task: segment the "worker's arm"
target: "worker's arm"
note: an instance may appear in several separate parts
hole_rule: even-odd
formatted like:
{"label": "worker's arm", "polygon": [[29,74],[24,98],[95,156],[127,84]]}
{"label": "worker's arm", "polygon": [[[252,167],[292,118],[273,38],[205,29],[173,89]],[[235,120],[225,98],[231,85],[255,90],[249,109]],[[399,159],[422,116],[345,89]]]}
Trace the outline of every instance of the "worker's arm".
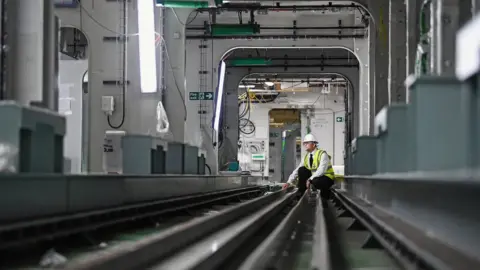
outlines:
{"label": "worker's arm", "polygon": [[298,166],[295,169],[290,175],[288,179],[287,183],[290,183],[291,184],[295,179],[298,175],[298,172],[299,168],[303,166],[303,162],[300,162]]}
{"label": "worker's arm", "polygon": [[287,182],[283,184],[283,189],[285,189],[289,187],[293,182],[298,175],[298,172],[299,168],[303,166],[303,162],[300,162],[300,163],[290,175]]}
{"label": "worker's arm", "polygon": [[313,178],[322,176],[327,171],[330,160],[327,153],[325,152],[323,152],[321,156],[318,169],[313,173],[309,180],[313,179]]}

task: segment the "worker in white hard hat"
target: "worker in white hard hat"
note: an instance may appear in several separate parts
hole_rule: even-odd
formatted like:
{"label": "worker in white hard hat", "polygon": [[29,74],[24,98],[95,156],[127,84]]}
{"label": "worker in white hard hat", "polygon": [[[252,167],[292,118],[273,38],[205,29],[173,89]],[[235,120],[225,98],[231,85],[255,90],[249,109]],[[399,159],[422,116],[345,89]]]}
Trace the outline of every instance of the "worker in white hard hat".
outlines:
{"label": "worker in white hard hat", "polygon": [[330,195],[330,189],[333,184],[335,178],[330,156],[323,150],[317,148],[317,139],[311,134],[307,134],[302,142],[307,152],[305,156],[298,166],[289,177],[288,181],[283,186],[284,189],[293,184],[296,178],[298,177],[297,189],[302,195],[312,184],[315,188],[320,190],[321,197],[324,199],[329,199]]}

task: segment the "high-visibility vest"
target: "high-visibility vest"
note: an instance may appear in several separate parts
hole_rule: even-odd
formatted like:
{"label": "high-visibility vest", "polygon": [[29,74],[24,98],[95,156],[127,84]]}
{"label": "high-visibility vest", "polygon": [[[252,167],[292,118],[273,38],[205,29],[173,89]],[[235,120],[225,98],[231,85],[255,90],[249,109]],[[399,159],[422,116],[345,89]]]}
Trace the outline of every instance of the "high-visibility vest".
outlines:
{"label": "high-visibility vest", "polygon": [[310,167],[309,159],[310,157],[310,153],[307,153],[304,158],[304,167],[313,172],[314,172],[318,169],[321,157],[323,153],[327,154],[330,160],[326,171],[324,174],[326,176],[333,180],[335,179],[335,175],[332,164],[331,163],[331,156],[326,153],[326,151],[318,149],[313,156],[313,160],[312,167]]}

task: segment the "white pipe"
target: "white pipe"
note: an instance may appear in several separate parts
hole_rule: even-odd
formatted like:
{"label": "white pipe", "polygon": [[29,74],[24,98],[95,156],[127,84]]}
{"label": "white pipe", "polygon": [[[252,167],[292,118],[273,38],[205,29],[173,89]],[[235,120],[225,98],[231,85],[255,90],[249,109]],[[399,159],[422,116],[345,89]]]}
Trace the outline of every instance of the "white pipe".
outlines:
{"label": "white pipe", "polygon": [[29,105],[33,102],[38,103],[42,103],[43,68],[43,0],[17,1],[8,1],[7,6],[8,19],[7,26],[8,40],[7,38],[8,49],[7,68],[8,72],[7,79],[7,99],[12,99],[23,105]]}
{"label": "white pipe", "polygon": [[53,0],[44,0],[44,22],[43,33],[44,37],[43,42],[43,78],[42,100],[43,106],[52,110],[57,110],[56,106],[58,103],[55,98],[55,90],[58,89],[58,80],[56,84],[57,77],[55,73],[55,69],[58,65],[54,62],[58,60],[58,48],[56,42],[58,36],[56,30],[56,19],[54,13],[54,5]]}

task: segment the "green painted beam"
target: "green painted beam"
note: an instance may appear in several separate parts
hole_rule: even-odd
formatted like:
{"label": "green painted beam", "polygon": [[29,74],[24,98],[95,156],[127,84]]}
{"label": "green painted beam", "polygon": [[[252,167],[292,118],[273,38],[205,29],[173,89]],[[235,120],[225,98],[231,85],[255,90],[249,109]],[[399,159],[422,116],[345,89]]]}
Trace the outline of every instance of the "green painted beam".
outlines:
{"label": "green painted beam", "polygon": [[208,8],[209,6],[209,2],[207,1],[185,1],[165,0],[156,0],[156,5],[158,6],[162,6],[170,8]]}
{"label": "green painted beam", "polygon": [[243,35],[250,35],[260,33],[260,26],[257,24],[214,24],[210,25],[211,34],[214,36],[222,36]]}
{"label": "green painted beam", "polygon": [[266,66],[271,64],[272,62],[271,60],[262,58],[246,58],[242,59],[232,59],[228,61],[228,64],[232,66]]}

